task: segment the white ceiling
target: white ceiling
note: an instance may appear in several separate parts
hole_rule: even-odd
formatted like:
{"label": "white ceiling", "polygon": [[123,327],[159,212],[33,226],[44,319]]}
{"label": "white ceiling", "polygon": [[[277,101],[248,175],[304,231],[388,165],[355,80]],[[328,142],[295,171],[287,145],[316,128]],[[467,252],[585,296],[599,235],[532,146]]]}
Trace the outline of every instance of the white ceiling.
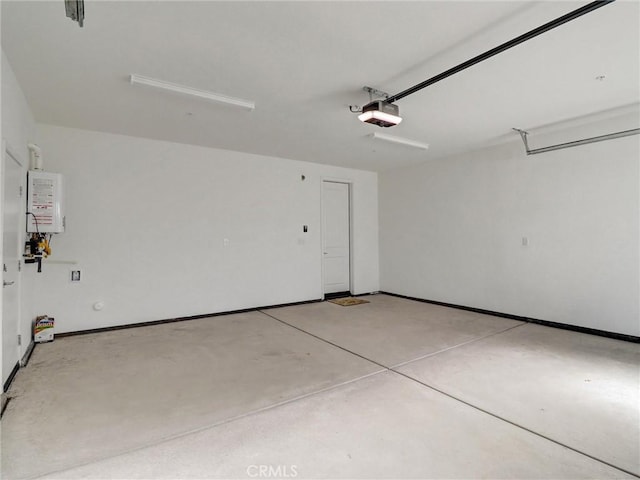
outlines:
{"label": "white ceiling", "polygon": [[[529,129],[640,102],[640,2],[619,0],[397,102],[403,123],[387,130],[359,122],[347,105],[368,103],[365,84],[394,94],[576,8],[588,2],[463,1],[383,2],[244,2],[183,1],[179,2],[86,2],[84,29],[65,17],[63,0],[40,2],[2,2],[2,47],[39,122],[379,171],[412,164],[492,144],[513,135],[512,126]],[[255,101],[253,112],[129,85],[128,76],[133,73]],[[376,131],[431,144],[428,152],[377,142],[367,136]]]}

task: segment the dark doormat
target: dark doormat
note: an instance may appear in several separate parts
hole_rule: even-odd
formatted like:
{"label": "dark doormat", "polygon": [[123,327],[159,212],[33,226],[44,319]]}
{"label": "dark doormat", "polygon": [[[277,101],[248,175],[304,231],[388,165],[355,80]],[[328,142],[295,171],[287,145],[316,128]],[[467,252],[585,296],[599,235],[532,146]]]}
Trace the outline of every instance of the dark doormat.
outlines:
{"label": "dark doormat", "polygon": [[352,306],[361,304],[370,303],[369,301],[357,298],[349,297],[345,298],[341,298],[337,299],[329,300],[330,303],[333,303],[342,306]]}

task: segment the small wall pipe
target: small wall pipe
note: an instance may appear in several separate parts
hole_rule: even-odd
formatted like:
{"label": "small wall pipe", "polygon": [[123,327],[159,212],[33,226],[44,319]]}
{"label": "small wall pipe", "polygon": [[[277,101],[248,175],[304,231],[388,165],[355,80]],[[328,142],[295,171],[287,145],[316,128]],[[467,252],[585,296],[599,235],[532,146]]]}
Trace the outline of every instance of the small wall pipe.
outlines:
{"label": "small wall pipe", "polygon": [[42,152],[40,147],[35,144],[31,143],[27,145],[31,155],[31,169],[36,170],[43,170],[43,165]]}

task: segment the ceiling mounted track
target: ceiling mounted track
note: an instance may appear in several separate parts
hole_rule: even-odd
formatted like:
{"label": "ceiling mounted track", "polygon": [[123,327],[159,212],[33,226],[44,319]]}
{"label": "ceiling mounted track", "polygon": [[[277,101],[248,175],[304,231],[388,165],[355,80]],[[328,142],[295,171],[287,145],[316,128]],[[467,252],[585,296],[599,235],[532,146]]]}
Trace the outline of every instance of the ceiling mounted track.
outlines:
{"label": "ceiling mounted track", "polygon": [[526,155],[531,155],[543,153],[561,149],[574,147],[582,145],[634,135],[640,134],[640,128],[632,129],[589,138],[563,143],[541,148],[530,149],[528,143],[528,132],[517,128],[512,128],[519,133],[525,146]]}
{"label": "ceiling mounted track", "polygon": [[590,3],[528,32],[517,37],[479,55],[409,88],[397,94],[391,96],[385,99],[385,103],[392,103],[416,92],[483,61],[546,32],[615,1],[616,0],[598,0]]}

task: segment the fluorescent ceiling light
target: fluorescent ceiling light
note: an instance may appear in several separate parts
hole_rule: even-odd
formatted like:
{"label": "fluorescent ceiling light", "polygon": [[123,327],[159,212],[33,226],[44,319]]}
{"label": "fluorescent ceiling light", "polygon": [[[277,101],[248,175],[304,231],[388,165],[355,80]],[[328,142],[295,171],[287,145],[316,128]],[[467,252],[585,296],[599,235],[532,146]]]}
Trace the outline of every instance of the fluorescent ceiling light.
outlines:
{"label": "fluorescent ceiling light", "polygon": [[381,133],[373,133],[369,135],[372,139],[381,140],[389,142],[403,145],[424,150],[428,150],[429,146],[428,144],[400,137],[388,135]]}
{"label": "fluorescent ceiling light", "polygon": [[190,95],[202,99],[215,102],[223,103],[252,110],[255,108],[255,103],[251,101],[224,95],[164,81],[142,76],[133,73],[130,77],[130,83],[133,85],[139,85],[157,88],[181,94]]}

